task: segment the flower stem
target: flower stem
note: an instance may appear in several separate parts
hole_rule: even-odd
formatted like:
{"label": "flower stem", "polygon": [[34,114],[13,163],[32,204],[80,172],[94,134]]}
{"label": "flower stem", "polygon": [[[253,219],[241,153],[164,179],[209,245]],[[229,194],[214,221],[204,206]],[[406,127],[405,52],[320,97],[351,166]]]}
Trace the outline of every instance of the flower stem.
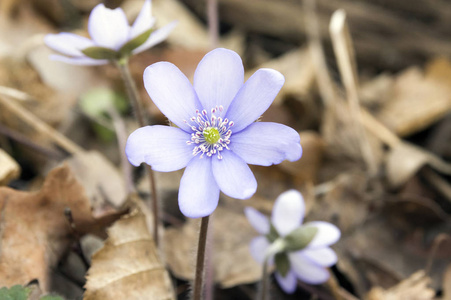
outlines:
{"label": "flower stem", "polygon": [[266,300],[270,297],[268,297],[269,292],[268,285],[269,278],[268,269],[268,263],[271,256],[267,254],[265,257],[263,265],[262,282],[260,290],[258,299],[265,300]]}
{"label": "flower stem", "polygon": [[128,98],[131,103],[134,112],[137,118],[140,128],[146,125],[139,99],[139,94],[135,83],[131,75],[130,70],[128,66],[128,59],[122,59],[115,62],[115,66],[119,69],[121,76],[126,88]]}
{"label": "flower stem", "polygon": [[262,278],[262,282],[257,299],[265,300],[269,299],[269,287],[268,280],[269,282],[268,266],[270,258],[274,256],[276,254],[283,251],[286,247],[285,242],[283,239],[279,238],[272,243],[266,251],[263,264]]}
{"label": "flower stem", "polygon": [[209,216],[201,218],[201,223],[199,237],[197,255],[196,268],[194,282],[192,300],[198,300],[202,299],[203,284],[204,268],[206,249],[207,233],[208,230]]}
{"label": "flower stem", "polygon": [[[139,99],[139,94],[134,81],[131,75],[128,65],[128,59],[124,58],[113,62],[119,70],[123,81],[125,85],[128,97],[132,105],[133,109],[138,121],[139,126],[143,127],[147,125],[144,118]],[[146,165],[146,170],[148,174],[149,178],[149,183],[152,196],[152,206],[154,227],[153,234],[154,240],[156,245],[159,246],[158,222],[159,224],[159,207],[157,198],[156,187],[153,171],[150,166]]]}

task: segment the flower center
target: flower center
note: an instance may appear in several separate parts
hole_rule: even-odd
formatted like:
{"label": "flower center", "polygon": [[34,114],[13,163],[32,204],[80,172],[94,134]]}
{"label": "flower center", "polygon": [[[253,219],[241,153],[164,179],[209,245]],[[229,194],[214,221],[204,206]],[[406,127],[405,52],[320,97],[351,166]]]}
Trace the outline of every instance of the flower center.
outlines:
{"label": "flower center", "polygon": [[206,110],[202,110],[202,112],[196,111],[196,116],[189,119],[189,122],[184,120],[185,123],[190,125],[193,132],[191,134],[191,139],[185,143],[190,144],[188,145],[194,144],[193,153],[194,156],[201,153],[201,158],[205,155],[209,157],[216,155],[218,159],[222,159],[221,151],[225,149],[229,150],[230,139],[232,132],[230,128],[234,125],[234,121],[229,121],[226,117],[225,119],[215,116],[217,112],[221,113],[224,107],[220,106],[211,109],[211,115],[209,118]]}
{"label": "flower center", "polygon": [[204,132],[202,133],[207,143],[212,144],[216,144],[220,138],[220,135],[218,129],[214,127],[208,127],[202,131]]}

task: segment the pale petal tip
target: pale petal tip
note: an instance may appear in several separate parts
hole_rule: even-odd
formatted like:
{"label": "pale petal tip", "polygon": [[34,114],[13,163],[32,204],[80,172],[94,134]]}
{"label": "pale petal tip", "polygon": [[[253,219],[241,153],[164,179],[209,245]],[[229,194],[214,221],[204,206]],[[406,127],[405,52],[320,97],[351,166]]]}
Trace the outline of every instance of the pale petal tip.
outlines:
{"label": "pale petal tip", "polygon": [[217,207],[217,205],[218,201],[216,199],[216,205],[214,206],[205,207],[205,208],[194,207],[190,205],[182,205],[179,199],[179,208],[182,214],[187,217],[190,218],[194,219],[201,218],[211,215]]}

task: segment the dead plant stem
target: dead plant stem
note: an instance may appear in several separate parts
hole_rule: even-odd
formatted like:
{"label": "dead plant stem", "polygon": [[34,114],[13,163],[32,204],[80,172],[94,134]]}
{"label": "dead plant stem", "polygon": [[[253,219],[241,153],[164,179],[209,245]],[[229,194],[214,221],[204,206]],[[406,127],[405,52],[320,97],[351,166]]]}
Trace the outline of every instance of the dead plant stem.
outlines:
{"label": "dead plant stem", "polygon": [[330,31],[333,47],[341,76],[345,87],[352,118],[355,123],[356,132],[359,138],[360,149],[362,153],[362,156],[366,164],[371,177],[375,176],[377,172],[377,162],[375,161],[373,152],[364,128],[362,125],[362,120],[360,112],[360,108],[358,92],[358,81],[355,58],[354,49],[352,45],[352,41],[346,22],[346,15],[344,10],[336,10],[333,15],[330,24]]}
{"label": "dead plant stem", "polygon": [[70,140],[58,131],[27,110],[19,104],[15,100],[0,96],[0,104],[10,112],[15,115],[23,121],[37,132],[45,136],[51,140],[56,144],[67,152],[73,154],[84,151],[80,146]]}
{"label": "dead plant stem", "polygon": [[36,143],[26,136],[16,131],[4,126],[0,123],[0,134],[10,138],[13,140],[26,146],[41,154],[46,156],[54,160],[62,160],[65,155],[60,151],[44,147]]}

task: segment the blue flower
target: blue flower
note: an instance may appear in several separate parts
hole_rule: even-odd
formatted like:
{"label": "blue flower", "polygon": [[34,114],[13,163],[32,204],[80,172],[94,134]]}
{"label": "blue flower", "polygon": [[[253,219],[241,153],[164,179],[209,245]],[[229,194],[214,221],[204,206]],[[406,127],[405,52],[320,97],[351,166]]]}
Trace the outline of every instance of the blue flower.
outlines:
{"label": "blue flower", "polygon": [[[293,293],[296,289],[298,279],[310,284],[319,284],[325,282],[329,277],[329,271],[325,268],[334,265],[337,261],[337,257],[335,253],[329,246],[339,240],[341,234],[339,229],[335,225],[321,221],[316,221],[307,223],[301,226],[305,212],[305,206],[302,194],[295,190],[290,190],[283,193],[276,199],[272,213],[271,221],[264,215],[253,208],[249,207],[245,208],[245,213],[250,223],[262,236],[257,237],[252,240],[250,246],[250,250],[252,255],[257,262],[263,263],[267,251],[272,243],[279,239],[282,239],[301,227],[313,227],[317,229],[316,233],[308,244],[302,250],[296,251],[283,251],[282,254],[289,259],[287,260],[289,267],[284,275],[277,271],[274,276],[286,293]],[[277,265],[277,258],[276,260],[276,270],[277,270],[284,269]]]}
{"label": "blue flower", "polygon": [[[100,65],[109,63],[109,59],[95,59],[84,54],[83,51],[92,47],[100,47],[113,53],[121,50],[128,50],[125,54],[136,54],[148,49],[166,39],[170,32],[174,29],[176,22],[173,22],[151,33],[155,20],[151,15],[151,0],[146,0],[138,16],[132,26],[130,26],[124,12],[121,8],[111,9],[107,8],[102,4],[97,5],[92,11],[89,17],[88,25],[88,29],[91,39],[71,33],[47,34],[44,40],[47,46],[64,55],[52,55],[51,59],[78,65]],[[132,41],[136,41],[131,48],[124,49],[123,46]]]}
{"label": "blue flower", "polygon": [[156,171],[169,172],[186,167],[180,185],[178,198],[181,212],[186,216],[193,218],[203,217],[211,214],[217,206],[220,191],[233,198],[246,199],[252,196],[257,188],[257,182],[248,164],[267,166],[280,163],[284,160],[295,161],[301,157],[300,137],[296,131],[284,125],[267,122],[255,122],[270,105],[285,82],[283,75],[273,69],[259,69],[244,83],[244,71],[241,59],[235,52],[225,49],[216,49],[206,54],[195,71],[193,86],[176,66],[168,62],[159,62],[147,67],[144,73],[144,85],[150,97],[163,114],[177,127],[155,125],[140,128],[131,134],[126,144],[126,154],[130,162],[137,167],[144,161]]}

